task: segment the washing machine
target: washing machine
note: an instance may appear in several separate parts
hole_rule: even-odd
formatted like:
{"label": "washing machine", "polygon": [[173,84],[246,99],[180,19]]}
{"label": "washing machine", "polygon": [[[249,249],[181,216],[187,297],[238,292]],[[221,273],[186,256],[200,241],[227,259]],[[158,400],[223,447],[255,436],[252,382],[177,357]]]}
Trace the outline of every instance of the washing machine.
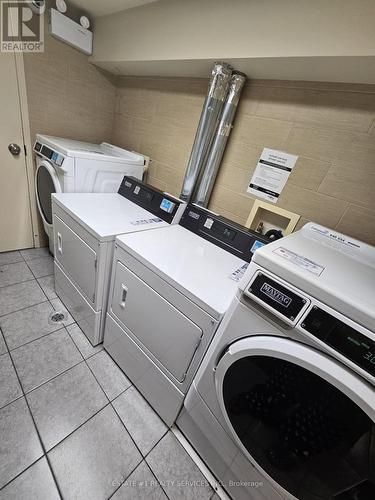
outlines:
{"label": "washing machine", "polygon": [[50,250],[53,254],[53,238],[52,217],[51,194],[63,192],[117,192],[124,175],[133,176],[141,180],[145,169],[145,163],[148,159],[141,155],[134,153],[104,142],[100,144],[94,144],[61,138],[37,134],[34,149],[36,156],[36,169],[35,184],[37,204],[49,242]]}
{"label": "washing machine", "polygon": [[268,242],[266,238],[205,209],[189,204],[178,225],[149,232],[119,236],[116,240],[109,304],[104,337],[104,347],[164,421],[169,425],[174,422],[182,405],[184,397],[206,350],[237,289],[238,283],[243,275],[256,248]]}
{"label": "washing machine", "polygon": [[233,499],[369,500],[375,497],[375,248],[310,222],[301,231],[258,249],[233,301],[204,359],[189,391],[177,421],[178,426],[226,489]]}
{"label": "washing machine", "polygon": [[180,200],[140,181],[133,177],[125,176],[117,193],[53,193],[52,198],[52,205],[54,240],[54,254],[55,286],[57,294],[86,335],[93,346],[102,342],[115,240],[116,235],[124,233],[133,233],[166,228],[179,222],[186,204]]}

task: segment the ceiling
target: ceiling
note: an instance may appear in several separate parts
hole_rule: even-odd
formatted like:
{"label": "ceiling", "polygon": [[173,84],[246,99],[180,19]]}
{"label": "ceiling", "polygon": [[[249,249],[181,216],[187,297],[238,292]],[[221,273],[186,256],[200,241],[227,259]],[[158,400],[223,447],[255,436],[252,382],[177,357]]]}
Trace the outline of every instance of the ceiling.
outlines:
{"label": "ceiling", "polygon": [[94,0],[71,0],[73,1],[66,0],[67,4],[71,3],[80,8],[95,18],[132,8],[141,6],[150,3],[155,2],[160,0]]}

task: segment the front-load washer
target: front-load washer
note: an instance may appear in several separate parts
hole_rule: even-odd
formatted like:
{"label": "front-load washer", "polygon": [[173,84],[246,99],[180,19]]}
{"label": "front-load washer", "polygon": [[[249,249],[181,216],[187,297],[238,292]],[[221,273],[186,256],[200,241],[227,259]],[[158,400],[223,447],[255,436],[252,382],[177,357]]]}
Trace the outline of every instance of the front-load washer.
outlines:
{"label": "front-load washer", "polygon": [[256,248],[266,243],[267,239],[245,228],[195,205],[188,205],[178,225],[141,234],[128,234],[117,237],[108,310],[104,339],[104,347],[166,423],[170,425],[175,421],[189,386],[216,329],[236,292],[238,284]]}
{"label": "front-load washer", "polygon": [[56,193],[52,195],[52,205],[55,248],[55,285],[57,294],[93,345],[102,342],[115,239],[117,234],[141,232],[146,230],[166,228],[173,224],[178,223],[186,204],[180,200],[140,181],[134,177],[125,176],[117,193]]}
{"label": "front-load washer", "polygon": [[35,184],[37,204],[49,242],[50,250],[53,254],[53,239],[52,216],[51,194],[63,192],[117,192],[124,175],[132,176],[142,180],[147,158],[139,154],[133,153],[107,143],[94,144],[61,138],[37,134],[34,149],[36,156],[36,167]]}
{"label": "front-load washer", "polygon": [[310,223],[298,232],[257,251],[233,301],[197,373],[177,421],[178,426],[232,497],[236,500],[249,498],[315,500],[369,500],[375,497],[375,248],[320,226]]}

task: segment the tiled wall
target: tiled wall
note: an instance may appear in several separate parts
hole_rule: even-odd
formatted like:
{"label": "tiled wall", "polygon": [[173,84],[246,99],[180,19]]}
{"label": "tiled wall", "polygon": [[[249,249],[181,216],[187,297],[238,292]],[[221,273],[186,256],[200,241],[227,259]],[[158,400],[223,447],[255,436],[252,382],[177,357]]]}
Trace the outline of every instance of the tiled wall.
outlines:
{"label": "tiled wall", "polygon": [[[369,242],[375,245],[375,86],[369,86],[277,81],[254,81],[247,84],[242,97],[235,124],[210,203],[211,208],[241,223],[245,222],[253,203],[253,198],[246,194],[246,188],[263,147],[279,149],[299,156],[298,162],[277,204],[302,215],[301,224],[312,220]],[[190,79],[136,78],[121,78],[118,84],[118,92],[112,140],[119,145],[137,150],[152,157],[148,180],[153,184],[174,194],[179,194],[207,87],[207,81]]]}
{"label": "tiled wall", "polygon": [[[36,133],[41,133],[93,142],[110,141],[113,126],[116,97],[116,89],[112,78],[89,63],[87,56],[48,35],[48,27],[46,24],[45,53],[24,55],[26,87],[30,121],[31,141],[34,142]],[[40,216],[38,222],[39,244],[47,245],[47,241]]]}
{"label": "tiled wall", "polygon": [[37,132],[93,142],[106,140],[110,140],[114,115],[116,88],[113,83],[113,79],[89,63],[87,56],[47,35],[48,27],[46,27],[45,52],[40,54],[25,54],[25,71],[32,142]]}

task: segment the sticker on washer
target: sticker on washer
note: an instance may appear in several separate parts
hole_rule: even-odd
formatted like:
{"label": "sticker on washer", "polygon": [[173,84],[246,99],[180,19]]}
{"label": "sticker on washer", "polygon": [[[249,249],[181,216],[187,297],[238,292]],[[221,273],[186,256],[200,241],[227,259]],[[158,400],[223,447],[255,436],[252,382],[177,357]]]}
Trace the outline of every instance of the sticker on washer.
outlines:
{"label": "sticker on washer", "polygon": [[130,222],[130,224],[135,225],[143,225],[157,223],[163,222],[163,220],[159,218],[151,218],[149,219],[145,219],[133,221]]}
{"label": "sticker on washer", "polygon": [[320,276],[324,270],[325,267],[314,262],[301,255],[295,253],[283,247],[279,247],[272,252],[276,254],[296,265],[315,275]]}
{"label": "sticker on washer", "polygon": [[245,273],[247,269],[249,264],[247,263],[245,263],[239,268],[234,271],[229,277],[229,279],[231,279],[235,281],[235,282],[239,282],[241,280]]}

